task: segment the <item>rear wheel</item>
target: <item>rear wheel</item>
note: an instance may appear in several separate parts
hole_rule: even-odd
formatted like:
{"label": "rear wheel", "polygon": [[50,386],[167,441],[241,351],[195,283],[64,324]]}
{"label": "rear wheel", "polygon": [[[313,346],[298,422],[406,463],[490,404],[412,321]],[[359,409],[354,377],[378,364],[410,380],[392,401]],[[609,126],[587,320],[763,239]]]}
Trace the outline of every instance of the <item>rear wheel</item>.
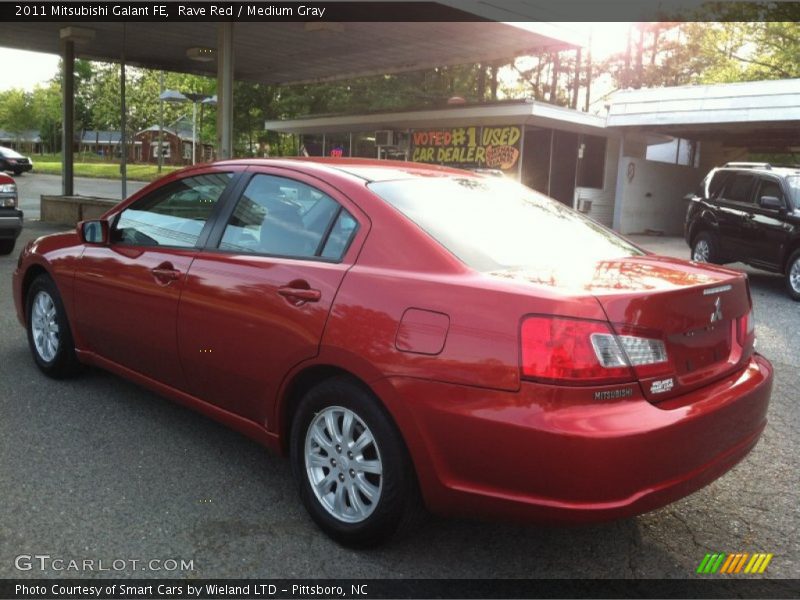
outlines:
{"label": "rear wheel", "polygon": [[798,250],[793,253],[788,262],[785,275],[788,291],[791,298],[796,301],[800,301],[800,250]]}
{"label": "rear wheel", "polygon": [[390,537],[419,505],[414,474],[406,449],[398,431],[373,394],[349,378],[341,377],[323,382],[308,392],[301,401],[294,416],[291,433],[291,463],[302,501],[312,518],[323,531],[341,544],[360,547],[378,544]]}
{"label": "rear wheel", "polygon": [[65,310],[55,283],[48,275],[40,275],[34,280],[29,289],[26,302],[27,328],[29,346],[35,362],[39,369],[48,376],[55,378],[64,378],[74,375],[81,369],[75,353],[74,344]]}
{"label": "rear wheel", "polygon": [[691,250],[691,259],[696,262],[718,263],[719,259],[715,241],[709,232],[700,232],[695,238]]}
{"label": "rear wheel", "polygon": [[15,244],[15,239],[4,239],[0,241],[0,255],[5,255],[9,254],[13,251]]}

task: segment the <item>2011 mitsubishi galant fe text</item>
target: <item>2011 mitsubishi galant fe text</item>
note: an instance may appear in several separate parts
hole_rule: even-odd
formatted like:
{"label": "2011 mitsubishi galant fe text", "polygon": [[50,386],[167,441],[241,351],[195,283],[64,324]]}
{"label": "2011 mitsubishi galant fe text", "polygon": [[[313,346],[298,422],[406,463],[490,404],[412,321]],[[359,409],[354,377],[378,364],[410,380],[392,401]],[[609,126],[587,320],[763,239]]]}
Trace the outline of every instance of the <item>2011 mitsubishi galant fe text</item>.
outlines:
{"label": "2011 mitsubishi galant fe text", "polygon": [[560,203],[507,180],[452,169],[408,163],[346,159],[228,160],[181,170],[147,187],[97,220],[80,223],[76,231],[42,237],[23,248],[13,280],[16,306],[38,368],[51,377],[73,376],[82,364],[105,368],[223,422],[290,458],[303,503],[318,526],[341,543],[364,546],[385,539],[420,506],[440,514],[555,522],[585,522],[636,515],[684,497],[722,475],[753,448],[765,426],[773,375],[770,363],[756,352],[748,278],[735,270],[652,255]]}

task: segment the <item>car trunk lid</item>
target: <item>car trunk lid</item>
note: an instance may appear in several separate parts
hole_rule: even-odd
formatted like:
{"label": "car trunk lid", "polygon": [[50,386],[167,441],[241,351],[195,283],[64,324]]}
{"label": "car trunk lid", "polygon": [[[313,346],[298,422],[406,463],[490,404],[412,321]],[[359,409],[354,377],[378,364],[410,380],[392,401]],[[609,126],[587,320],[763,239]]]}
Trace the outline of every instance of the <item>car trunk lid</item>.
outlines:
{"label": "car trunk lid", "polygon": [[751,303],[746,276],[734,271],[663,257],[645,256],[622,259],[606,266],[606,281],[613,272],[616,283],[610,287],[603,284],[589,287],[602,306],[617,335],[627,335],[662,340],[668,357],[665,362],[634,369],[646,397],[657,402],[712,382],[734,371],[752,351],[752,343],[747,334]]}

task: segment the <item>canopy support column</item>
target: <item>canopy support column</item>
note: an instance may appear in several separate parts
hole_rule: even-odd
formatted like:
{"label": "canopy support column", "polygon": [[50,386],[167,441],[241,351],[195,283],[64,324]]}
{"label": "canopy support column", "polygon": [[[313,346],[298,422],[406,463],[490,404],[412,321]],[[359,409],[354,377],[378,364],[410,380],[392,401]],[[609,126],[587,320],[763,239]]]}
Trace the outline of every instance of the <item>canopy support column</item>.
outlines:
{"label": "canopy support column", "polygon": [[122,46],[120,76],[120,93],[121,97],[120,108],[120,126],[121,130],[120,147],[121,151],[120,160],[121,186],[121,200],[127,199],[127,157],[128,149],[126,128],[127,124],[126,85],[126,56],[125,52],[126,36],[127,31],[125,23],[123,23]]}
{"label": "canopy support column", "polygon": [[217,146],[219,160],[233,157],[233,77],[234,63],[233,40],[233,22],[219,23],[217,44]]}
{"label": "canopy support column", "polygon": [[62,196],[74,196],[74,74],[75,46],[73,41],[66,40],[62,42],[62,171]]}

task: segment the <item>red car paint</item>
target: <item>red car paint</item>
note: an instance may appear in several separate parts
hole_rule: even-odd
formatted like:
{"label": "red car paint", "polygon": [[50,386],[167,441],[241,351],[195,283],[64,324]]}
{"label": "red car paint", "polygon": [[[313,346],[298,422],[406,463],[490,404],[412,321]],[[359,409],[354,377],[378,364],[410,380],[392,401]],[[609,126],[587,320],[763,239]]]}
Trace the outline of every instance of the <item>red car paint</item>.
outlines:
{"label": "red car paint", "polygon": [[[75,232],[47,236],[27,245],[15,272],[13,289],[19,320],[25,324],[24,295],[33,276],[44,271],[52,275],[62,295],[80,360],[115,372],[231,426],[279,452],[286,449],[293,386],[307,374],[333,368],[352,374],[371,387],[397,424],[410,453],[427,507],[444,514],[491,515],[533,520],[580,522],[622,517],[654,509],[693,492],[727,471],[753,447],[765,425],[773,371],[767,360],[754,353],[752,335],[745,332],[751,304],[745,275],[731,270],[647,254],[597,263],[583,279],[554,265],[548,274],[523,272],[482,273],[468,267],[366,186],[364,178],[471,177],[475,175],[449,169],[383,161],[335,160],[230,161],[183,170],[150,185],[105,215],[106,220],[159,187],[196,172],[257,172],[283,176],[314,185],[344,206],[360,225],[340,263],[227,253],[213,250],[84,245]],[[624,383],[556,385],[523,377],[521,341],[524,320],[533,314],[599,322],[621,335],[661,331],[670,358],[671,390],[659,386],[665,375],[643,373]],[[321,293],[319,302],[304,302],[281,295],[280,288],[300,281]],[[714,290],[726,286],[723,327],[708,328]],[[179,277],[167,286],[155,281],[150,269],[167,264]]]}

